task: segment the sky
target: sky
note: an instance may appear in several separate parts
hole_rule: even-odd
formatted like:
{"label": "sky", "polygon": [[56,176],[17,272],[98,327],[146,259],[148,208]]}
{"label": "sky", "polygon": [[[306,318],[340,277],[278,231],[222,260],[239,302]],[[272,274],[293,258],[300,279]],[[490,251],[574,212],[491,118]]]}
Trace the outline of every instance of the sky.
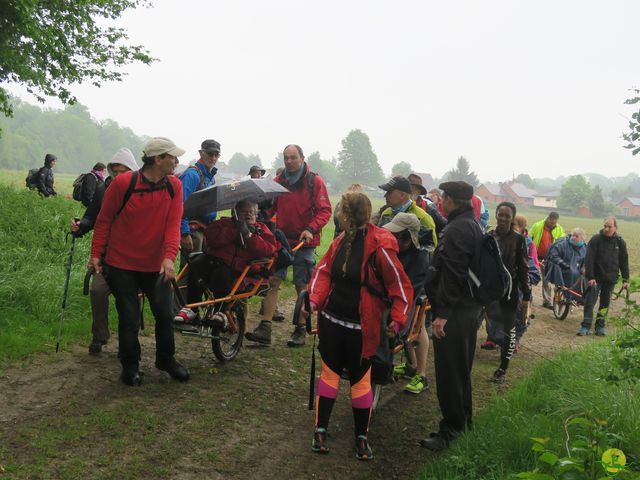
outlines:
{"label": "sky", "polygon": [[[504,180],[523,172],[541,178],[592,172],[618,177],[637,170],[640,158],[632,157],[621,138],[634,108],[623,103],[640,84],[640,64],[636,57],[640,3],[636,0],[619,1],[565,0],[560,1],[474,0],[431,1],[325,0],[321,2],[238,0],[197,1],[153,0],[153,6],[126,12],[117,24],[127,29],[132,43],[143,44],[158,61],[150,66],[134,65],[126,67],[126,79],[97,88],[87,84],[74,87],[73,92],[98,120],[110,118],[142,135],[169,137],[188,151],[182,161],[195,159],[201,141],[210,137],[222,143],[222,161],[238,152],[258,154],[267,167],[286,144],[298,143],[308,154],[317,150],[326,160],[338,154],[342,139],[354,128],[367,132],[382,167],[388,173],[396,162],[408,161],[415,170],[439,177],[455,166],[458,156],[465,156],[482,181]],[[30,96],[18,87],[9,90],[28,100]]]}

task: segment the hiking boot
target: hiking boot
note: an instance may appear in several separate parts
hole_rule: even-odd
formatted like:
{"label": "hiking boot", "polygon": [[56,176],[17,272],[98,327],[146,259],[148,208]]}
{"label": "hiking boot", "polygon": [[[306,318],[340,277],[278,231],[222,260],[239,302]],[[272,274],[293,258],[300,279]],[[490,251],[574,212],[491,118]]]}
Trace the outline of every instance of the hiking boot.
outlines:
{"label": "hiking boot", "polygon": [[401,363],[401,364],[394,366],[393,375],[398,377],[402,377],[413,378],[416,373],[416,368],[409,365],[405,362]]}
{"label": "hiking boot", "polygon": [[250,341],[256,342],[265,345],[271,345],[271,321],[266,320],[262,320],[258,326],[251,332],[245,333],[245,338]]}
{"label": "hiking boot", "polygon": [[88,353],[91,355],[97,355],[101,353],[102,352],[102,348],[105,344],[105,342],[104,342],[93,340],[91,344],[89,345],[88,349]]}
{"label": "hiking boot", "polygon": [[358,435],[355,441],[356,458],[360,460],[365,460],[363,461],[371,460],[375,457],[372,450],[365,435]]}
{"label": "hiking boot", "polygon": [[317,428],[314,433],[312,445],[312,451],[316,453],[324,454],[329,453],[329,448],[326,444],[328,434],[327,433],[326,429],[322,428]]}
{"label": "hiking boot", "polygon": [[417,373],[405,387],[404,390],[406,393],[418,394],[428,389],[428,381],[426,377],[418,374]]}
{"label": "hiking boot", "polygon": [[176,361],[173,357],[170,362],[164,363],[160,363],[156,360],[155,366],[160,370],[167,372],[173,379],[181,382],[185,382],[189,380],[190,376],[188,369]]}
{"label": "hiking boot", "polygon": [[484,343],[481,344],[480,348],[484,350],[496,350],[498,347],[498,345],[494,342],[490,340],[487,339]]}
{"label": "hiking boot", "polygon": [[606,333],[604,327],[597,327],[595,330],[595,335],[598,336],[606,336]]}
{"label": "hiking boot", "polygon": [[306,333],[305,326],[299,325],[295,327],[290,339],[286,342],[288,347],[297,347],[305,345]]}
{"label": "hiking boot", "polygon": [[127,366],[124,366],[121,375],[121,380],[125,385],[132,386],[140,386],[142,382],[139,370],[137,365],[131,365]]}
{"label": "hiking boot", "polygon": [[579,331],[578,331],[576,335],[579,336],[587,336],[589,333],[589,328],[582,326],[584,327],[581,327]]}
{"label": "hiking boot", "polygon": [[273,315],[272,320],[278,322],[283,322],[285,318],[284,314],[280,311],[278,307],[276,305],[276,309]]}
{"label": "hiking boot", "polygon": [[421,447],[428,449],[432,451],[440,451],[444,450],[448,448],[448,442],[443,436],[438,433],[431,433],[429,437],[422,439],[419,443]]}
{"label": "hiking boot", "polygon": [[495,383],[500,384],[504,383],[506,380],[506,372],[503,368],[498,368],[493,374],[491,381]]}

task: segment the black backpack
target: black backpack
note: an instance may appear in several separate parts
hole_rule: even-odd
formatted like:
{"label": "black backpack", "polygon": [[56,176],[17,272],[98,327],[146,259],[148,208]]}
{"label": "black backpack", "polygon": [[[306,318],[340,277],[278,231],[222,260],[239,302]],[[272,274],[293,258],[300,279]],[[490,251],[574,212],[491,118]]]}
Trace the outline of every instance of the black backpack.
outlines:
{"label": "black backpack", "polygon": [[34,168],[29,170],[27,175],[25,179],[26,187],[30,189],[36,189],[38,186],[38,177],[40,173],[42,167],[38,168]]}
{"label": "black backpack", "polygon": [[87,180],[88,176],[93,175],[98,182],[98,177],[91,172],[88,173],[84,173],[80,175],[74,180],[72,197],[74,200],[82,202],[85,207],[88,207],[90,203],[90,199],[86,199],[86,194],[84,190]]}
{"label": "black backpack", "polygon": [[475,256],[473,263],[473,268],[469,268],[468,272],[469,276],[469,282],[472,294],[476,301],[485,306],[502,299],[506,296],[510,294],[512,286],[512,279],[510,273],[504,265],[496,239],[491,234],[483,234],[481,244]]}
{"label": "black backpack", "polygon": [[148,189],[135,189],[139,173],[139,171],[134,171],[131,176],[131,180],[126,192],[121,206],[116,215],[116,218],[122,212],[133,193],[138,193],[142,194],[165,189],[167,190],[172,200],[174,197],[174,190],[168,177],[165,178],[165,182],[163,182]]}

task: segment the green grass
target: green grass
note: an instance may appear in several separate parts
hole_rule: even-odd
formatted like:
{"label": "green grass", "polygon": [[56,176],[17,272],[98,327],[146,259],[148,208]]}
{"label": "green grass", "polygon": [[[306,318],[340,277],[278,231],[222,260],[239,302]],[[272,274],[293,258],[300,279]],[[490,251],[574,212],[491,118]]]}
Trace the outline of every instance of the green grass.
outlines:
{"label": "green grass", "polygon": [[[420,479],[476,479],[493,480],[513,478],[513,474],[534,469],[535,457],[531,449],[531,437],[550,438],[550,449],[562,456],[566,455],[564,444],[563,420],[574,414],[591,411],[596,417],[608,421],[607,430],[618,435],[619,440],[609,446],[622,448],[636,473],[640,467],[640,384],[611,385],[604,380],[610,358],[610,346],[605,342],[590,345],[577,351],[565,351],[552,361],[541,362],[522,382],[502,396],[495,399],[476,419],[473,431],[454,442],[450,450],[425,466]],[[637,474],[629,472],[616,478],[638,478]]]}

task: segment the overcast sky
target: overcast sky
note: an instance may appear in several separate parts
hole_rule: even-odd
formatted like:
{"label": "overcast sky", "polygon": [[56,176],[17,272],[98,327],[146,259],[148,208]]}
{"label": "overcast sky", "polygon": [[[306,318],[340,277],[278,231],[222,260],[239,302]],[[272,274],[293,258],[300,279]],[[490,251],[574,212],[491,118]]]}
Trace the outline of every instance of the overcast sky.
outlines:
{"label": "overcast sky", "polygon": [[299,143],[308,154],[318,149],[324,159],[336,156],[347,133],[356,127],[367,133],[386,173],[397,161],[409,161],[415,170],[441,176],[462,154],[483,180],[501,180],[522,172],[538,177],[593,172],[614,176],[636,171],[639,160],[623,149],[621,135],[633,110],[623,104],[632,86],[640,86],[640,65],[637,54],[640,1],[515,1],[431,1],[325,0],[321,2],[240,0],[199,1],[153,0],[154,7],[128,12],[119,23],[128,29],[132,42],[143,44],[159,61],[150,66],[131,66],[124,81],[97,88],[86,85],[73,90],[96,119],[111,118],[141,134],[169,137],[188,151],[183,161],[196,157],[201,140],[212,137],[222,143],[224,161],[237,151],[259,154],[264,164],[270,165],[277,152],[287,143]]}

